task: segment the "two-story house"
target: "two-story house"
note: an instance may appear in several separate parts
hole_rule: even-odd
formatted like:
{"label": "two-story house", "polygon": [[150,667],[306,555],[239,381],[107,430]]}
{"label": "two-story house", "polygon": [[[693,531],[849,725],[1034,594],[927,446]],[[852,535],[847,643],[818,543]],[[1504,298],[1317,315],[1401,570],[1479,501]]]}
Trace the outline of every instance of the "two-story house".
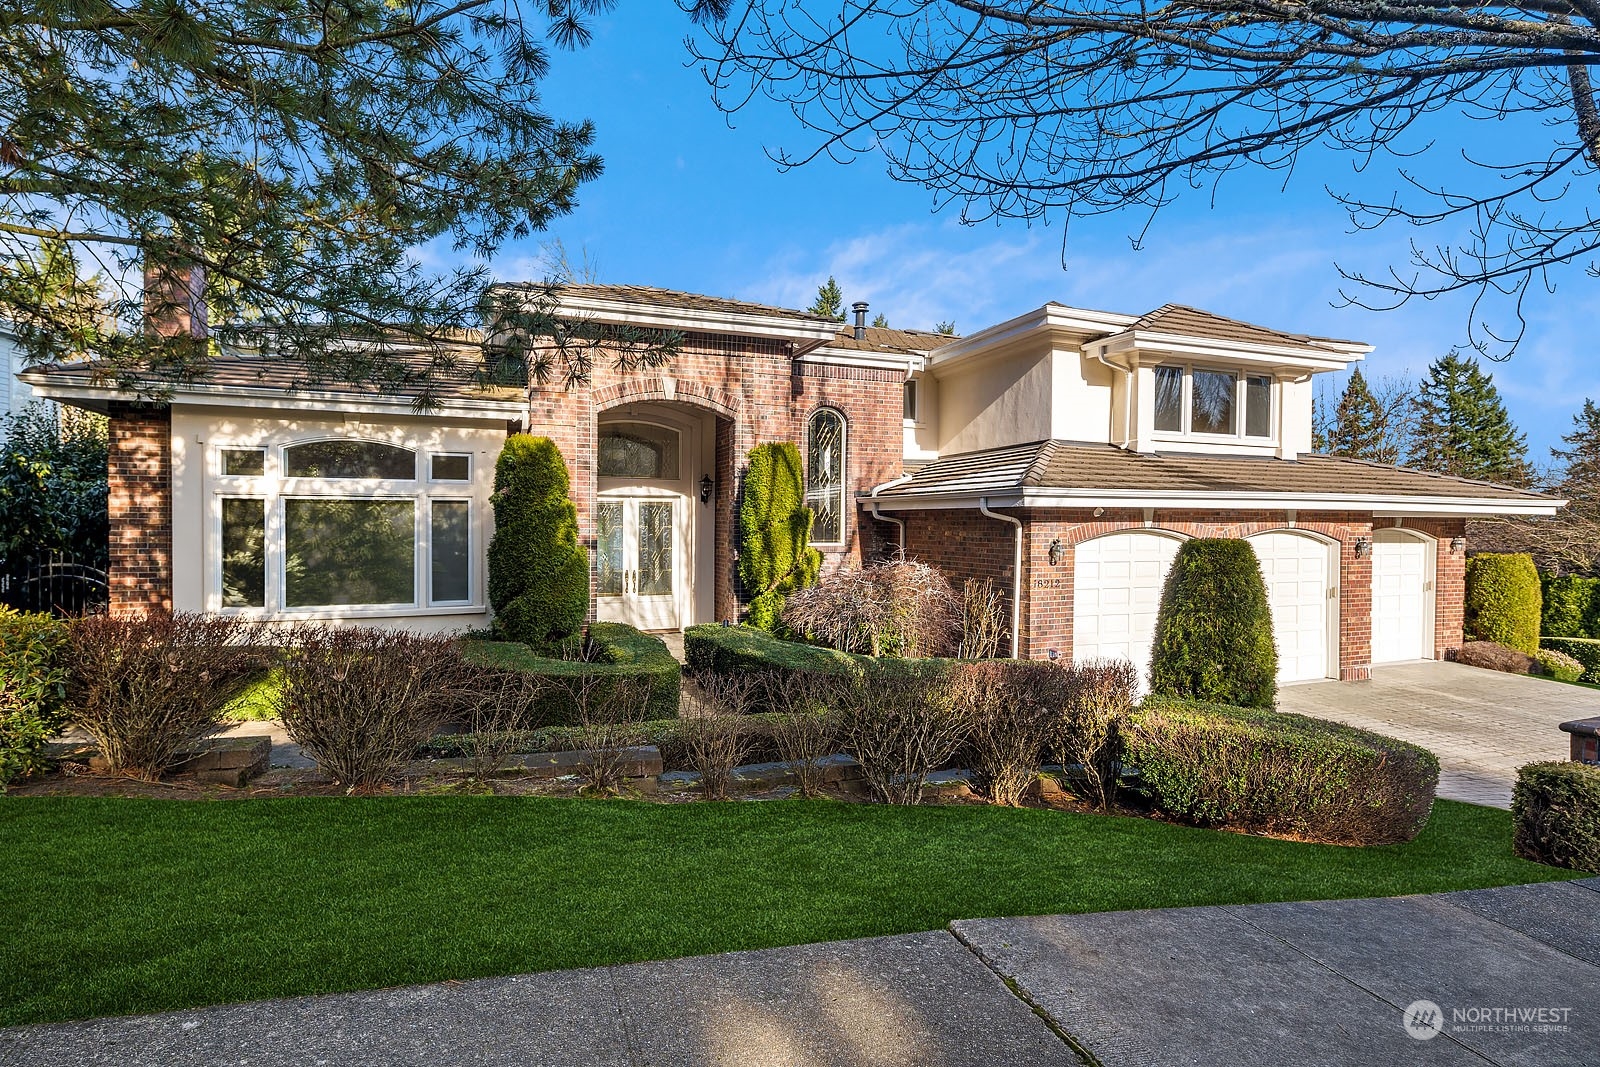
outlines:
{"label": "two-story house", "polygon": [[568,461],[583,541],[591,550],[595,615],[659,630],[736,617],[734,518],[745,455],[762,441],[793,440],[804,455],[816,544],[831,570],[895,549],[937,565],[954,581],[989,576],[1006,594],[1015,653],[1028,658],[1126,656],[1145,666],[1164,573],[1184,537],[1248,537],[1267,576],[1284,680],[1366,677],[1373,663],[1438,657],[1461,642],[1465,519],[1479,515],[1552,515],[1560,502],[1521,490],[1311,454],[1312,379],[1364,357],[1369,345],[1275,331],[1172,305],[1139,317],[1049,305],[965,337],[866,327],[861,304],[853,328],[797,311],[645,287],[571,284],[560,291],[558,314],[590,322],[678,330],[683,344],[667,366],[625,373],[598,358],[584,386],[531,383],[526,390],[482,390],[467,375],[433,412],[418,415],[408,399],[338,382],[299,388],[294,370],[247,352],[225,352],[207,378],[152,406],[98,378],[91,364],[35,369],[21,377],[45,395],[110,414],[113,610],[155,606],[298,619],[346,619],[435,630],[479,626],[490,620],[484,584],[494,460],[507,433],[521,428],[554,438]]}

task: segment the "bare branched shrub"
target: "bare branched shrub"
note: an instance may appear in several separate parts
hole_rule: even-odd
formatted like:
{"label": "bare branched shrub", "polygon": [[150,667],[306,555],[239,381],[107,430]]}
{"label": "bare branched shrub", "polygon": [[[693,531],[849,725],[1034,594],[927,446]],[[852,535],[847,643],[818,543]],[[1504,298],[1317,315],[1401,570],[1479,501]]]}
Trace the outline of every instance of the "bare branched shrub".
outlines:
{"label": "bare branched shrub", "polygon": [[967,719],[956,701],[948,665],[920,662],[871,669],[844,687],[840,713],[840,732],[846,751],[856,759],[875,796],[886,803],[908,805],[920,803],[928,775],[951,759],[967,738]]}
{"label": "bare branched shrub", "polygon": [[294,628],[283,667],[284,683],[275,698],[275,709],[289,736],[329,775],[352,790],[376,787],[414,757],[420,745],[458,713],[478,671],[462,659],[453,638],[372,628],[307,625]]}
{"label": "bare branched shrub", "polygon": [[791,630],[826,642],[839,650],[874,656],[920,657],[945,654],[956,647],[960,621],[959,606],[947,580],[935,567],[912,560],[898,559],[842,571],[788,597],[782,618]]}
{"label": "bare branched shrub", "polygon": [[993,660],[960,665],[954,675],[955,699],[969,721],[968,748],[973,755],[976,786],[997,805],[1018,806],[1039,769],[1041,757],[1058,732],[1062,711],[1073,688],[1073,672],[1050,662]]}
{"label": "bare branched shrub", "polygon": [[992,578],[968,579],[964,582],[961,603],[961,640],[958,652],[959,658],[973,660],[990,659],[998,655],[1002,643],[1007,635],[1008,623],[1004,598]]}
{"label": "bare branched shrub", "polygon": [[155,613],[144,616],[86,616],[73,621],[65,656],[68,672],[68,701],[72,722],[90,734],[113,772],[149,781],[158,780],[176,761],[176,755],[219,727],[223,706],[272,662],[273,652],[262,647],[263,627],[237,618],[186,613]]}
{"label": "bare branched shrub", "polygon": [[580,744],[585,755],[577,768],[584,792],[604,796],[617,795],[621,790],[629,748],[640,743],[641,735],[638,724],[646,717],[651,697],[651,687],[647,679],[606,677],[589,673],[554,680],[556,685],[565,689],[577,714]]}
{"label": "bare branched shrub", "polygon": [[697,714],[685,714],[679,730],[690,767],[700,775],[703,796],[712,800],[726,800],[731,788],[734,769],[744,761],[751,747],[750,721],[748,717],[762,679],[746,674],[714,674],[706,671],[698,680]]}
{"label": "bare branched shrub", "polygon": [[463,695],[465,723],[469,731],[466,752],[470,772],[475,779],[484,781],[502,769],[508,758],[526,738],[526,732],[542,725],[538,720],[538,708],[546,689],[546,679],[526,672],[479,669]]}
{"label": "bare branched shrub", "polygon": [[772,726],[773,735],[781,758],[797,778],[802,796],[812,798],[821,795],[823,784],[823,761],[838,750],[840,729],[836,709],[842,685],[849,684],[837,676],[797,671],[774,671],[762,678],[768,705],[779,713]]}
{"label": "bare branched shrub", "polygon": [[1082,768],[1081,779],[1087,798],[1103,810],[1108,809],[1115,797],[1121,770],[1122,741],[1121,732],[1135,706],[1139,680],[1138,671],[1129,661],[1118,659],[1093,659],[1076,664],[1071,670],[1070,696],[1063,706],[1057,738],[1058,754],[1063,765],[1077,764]]}

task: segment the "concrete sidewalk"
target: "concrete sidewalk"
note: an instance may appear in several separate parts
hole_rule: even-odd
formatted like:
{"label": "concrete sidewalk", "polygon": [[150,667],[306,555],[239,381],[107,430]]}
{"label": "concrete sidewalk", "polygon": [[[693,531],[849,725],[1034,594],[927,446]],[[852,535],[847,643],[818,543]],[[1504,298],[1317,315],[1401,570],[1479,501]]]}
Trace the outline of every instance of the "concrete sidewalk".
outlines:
{"label": "concrete sidewalk", "polygon": [[[1121,1067],[1458,1064],[1557,1067],[1600,1063],[1600,878],[1424,897],[1219,907],[956,922],[946,931],[611,967],[219,1007],[160,1015],[0,1030],[0,1064],[35,1067],[223,1067],[452,1065],[542,1067],[707,1065],[711,1067],[983,1067],[1006,1064]],[[1406,1009],[1420,1000],[1437,1005],[1438,1015],[1417,1014],[1408,1033]],[[1522,1022],[1516,1013],[1546,1008],[1542,1020]]]}

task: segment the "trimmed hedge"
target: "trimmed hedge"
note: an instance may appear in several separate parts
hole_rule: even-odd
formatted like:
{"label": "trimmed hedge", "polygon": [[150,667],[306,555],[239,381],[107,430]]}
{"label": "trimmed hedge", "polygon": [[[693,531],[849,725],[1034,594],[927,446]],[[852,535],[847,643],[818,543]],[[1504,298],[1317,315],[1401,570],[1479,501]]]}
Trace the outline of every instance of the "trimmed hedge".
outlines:
{"label": "trimmed hedge", "polygon": [[64,707],[67,677],[61,654],[69,635],[65,624],[49,615],[22,613],[0,605],[0,793],[7,783],[43,769],[42,751],[45,743],[58,734],[66,721]]}
{"label": "trimmed hedge", "polygon": [[1479,553],[1466,561],[1464,627],[1467,638],[1495,642],[1531,655],[1538,650],[1541,618],[1541,593],[1539,576],[1531,555],[1526,554]]}
{"label": "trimmed hedge", "polygon": [[1513,849],[1518,856],[1557,867],[1600,873],[1600,767],[1573,762],[1544,762],[1520,767],[1512,799]]}
{"label": "trimmed hedge", "polygon": [[495,615],[495,631],[509,640],[544,649],[552,646],[581,629],[589,606],[589,563],[587,551],[578,543],[578,524],[566,466],[558,447],[548,438],[518,433],[507,438],[496,464],[493,499],[495,530],[488,551],[488,593]]}
{"label": "trimmed hedge", "polygon": [[738,574],[743,596],[748,600],[747,615],[750,624],[776,633],[782,629],[781,616],[787,595],[816,581],[821,561],[820,553],[808,544],[815,516],[804,502],[804,472],[798,448],[788,441],[757,445],[749,454],[737,519],[739,553]]}
{"label": "trimmed hedge", "polygon": [[858,674],[873,662],[872,657],[839,651],[831,648],[784,640],[752,625],[725,626],[714,624],[701,624],[685,629],[685,657],[688,670],[692,673],[704,670],[720,673],[756,673],[777,670],[805,671],[832,674]]}
{"label": "trimmed hedge", "polygon": [[1139,785],[1158,809],[1184,822],[1339,844],[1378,844],[1410,841],[1428,822],[1439,772],[1438,759],[1425,749],[1384,736],[1305,716],[1156,697],[1148,699],[1123,730],[1125,766],[1137,768]]}
{"label": "trimmed hedge", "polygon": [[1152,650],[1150,678],[1152,692],[1171,696],[1268,709],[1275,704],[1277,655],[1265,582],[1254,549],[1243,539],[1197,538],[1184,542],[1176,554],[1162,594]]}
{"label": "trimmed hedge", "polygon": [[1578,661],[1584,668],[1579,680],[1590,683],[1600,684],[1600,640],[1573,638],[1548,638],[1541,639],[1541,645],[1544,649],[1560,652]]}
{"label": "trimmed hedge", "polygon": [[[650,690],[644,719],[674,719],[679,713],[681,666],[660,639],[621,623],[595,622],[588,627],[589,639],[599,654],[596,660],[563,659],[542,655],[525,644],[501,641],[467,640],[462,642],[462,655],[470,662],[489,668],[518,671],[544,677],[554,682],[590,675],[608,679],[646,679]],[[555,684],[543,695],[538,704],[538,720],[546,726],[565,726],[578,724],[578,709],[570,694]]]}
{"label": "trimmed hedge", "polygon": [[1542,608],[1541,621],[1541,634],[1545,637],[1580,638],[1600,638],[1600,578],[1541,575]]}

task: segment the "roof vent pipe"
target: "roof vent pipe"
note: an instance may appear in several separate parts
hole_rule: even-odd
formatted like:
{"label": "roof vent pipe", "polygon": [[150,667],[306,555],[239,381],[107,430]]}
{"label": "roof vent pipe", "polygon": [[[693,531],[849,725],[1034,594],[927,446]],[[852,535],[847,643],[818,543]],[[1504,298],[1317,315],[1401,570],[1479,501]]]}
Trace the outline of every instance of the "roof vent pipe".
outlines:
{"label": "roof vent pipe", "polygon": [[855,316],[854,335],[855,340],[864,340],[866,335],[867,321],[866,317],[869,309],[869,304],[864,301],[858,301],[851,306]]}

